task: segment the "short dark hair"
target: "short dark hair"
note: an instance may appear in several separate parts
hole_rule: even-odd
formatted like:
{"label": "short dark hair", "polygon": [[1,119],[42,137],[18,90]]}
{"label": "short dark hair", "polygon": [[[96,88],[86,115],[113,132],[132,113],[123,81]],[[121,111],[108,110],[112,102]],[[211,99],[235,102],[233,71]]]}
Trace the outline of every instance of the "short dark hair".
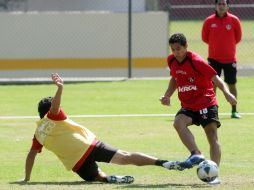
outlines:
{"label": "short dark hair", "polygon": [[[215,0],[215,4],[219,3],[218,2],[218,0]],[[226,3],[229,4],[229,0],[226,0]]]}
{"label": "short dark hair", "polygon": [[46,97],[42,99],[41,99],[39,103],[38,104],[38,109],[39,115],[41,119],[45,116],[50,109],[52,100],[53,100],[53,97]]}
{"label": "short dark hair", "polygon": [[187,44],[187,40],[185,36],[183,35],[185,34],[180,33],[176,33],[172,35],[169,39],[169,46],[171,44],[178,43],[183,46],[185,46]]}

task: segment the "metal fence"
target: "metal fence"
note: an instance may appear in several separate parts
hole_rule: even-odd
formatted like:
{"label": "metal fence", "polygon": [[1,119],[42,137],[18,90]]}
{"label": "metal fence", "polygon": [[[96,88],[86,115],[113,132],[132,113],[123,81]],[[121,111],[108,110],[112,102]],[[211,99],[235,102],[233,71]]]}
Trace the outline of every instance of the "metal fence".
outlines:
{"label": "metal fence", "polygon": [[[24,12],[47,12],[86,11],[90,12],[107,11],[125,14],[126,18],[125,26],[126,26],[126,34],[127,38],[121,38],[121,36],[115,36],[115,41],[122,40],[122,48],[126,49],[125,54],[125,67],[117,68],[73,69],[41,69],[39,73],[32,69],[19,69],[18,71],[5,69],[0,70],[0,77],[7,78],[15,73],[15,77],[42,77],[47,76],[49,72],[59,71],[63,73],[67,76],[82,77],[126,77],[130,76],[135,77],[145,76],[153,77],[168,76],[168,71],[166,70],[166,63],[162,60],[165,67],[157,66],[147,67],[144,63],[143,68],[137,67],[132,63],[131,71],[129,70],[131,62],[128,63],[128,57],[134,56],[132,52],[136,48],[137,40],[128,38],[136,30],[135,27],[131,27],[131,31],[127,31],[130,29],[129,24],[135,22],[134,18],[128,14],[130,2],[132,3],[132,13],[148,12],[153,11],[163,11],[167,13],[168,17],[168,36],[176,32],[181,32],[185,34],[188,40],[190,49],[199,53],[205,58],[207,57],[207,45],[202,42],[201,37],[201,29],[203,21],[206,17],[213,13],[215,7],[214,0],[92,0],[32,0],[0,0],[0,12],[10,13],[15,11]],[[254,25],[254,0],[239,0],[237,1],[230,1],[230,12],[238,16],[241,21],[243,29],[243,38],[238,46],[237,50],[238,64],[244,66],[253,64],[254,56],[253,52],[254,46],[254,35],[253,31]],[[75,34],[75,39],[80,38],[77,40],[85,43],[91,39],[92,36]],[[114,27],[105,29],[113,32],[121,29],[119,25],[115,25]],[[146,46],[155,46],[159,45],[155,43],[153,45],[145,43],[142,48],[139,48],[140,52]],[[154,22],[154,27],[158,32],[162,30]],[[93,26],[99,30],[105,30],[97,26],[96,21]],[[165,59],[170,50],[166,48]],[[69,46],[65,42],[61,44]],[[109,51],[108,48],[102,51]],[[129,18],[132,18],[132,22],[130,22]],[[96,37],[100,40],[100,35]],[[164,43],[167,44],[167,38]],[[142,31],[146,33],[150,31]],[[96,36],[96,32],[92,35]],[[43,47],[45,48],[45,43]]]}
{"label": "metal fence", "polygon": [[[153,6],[150,6],[159,10],[163,10],[169,12],[169,33],[182,32],[187,36],[189,43],[189,47],[193,50],[199,52],[205,59],[207,56],[207,46],[202,42],[201,37],[201,30],[204,19],[215,11],[215,0],[159,0],[157,1],[150,1]],[[237,49],[237,56],[239,65],[245,66],[247,65],[254,64],[254,56],[253,52],[254,44],[254,35],[253,31],[254,25],[254,0],[240,0],[236,1],[230,1],[229,7],[230,7],[229,11],[240,18],[242,26],[243,32],[243,36],[242,41],[238,44]]]}
{"label": "metal fence", "polygon": [[[161,10],[169,11],[171,19],[176,20],[188,20],[199,19],[203,20],[205,18],[214,11],[215,6],[214,2],[216,1],[212,0],[159,0],[157,1],[153,1],[158,3],[158,9]],[[237,1],[229,1],[230,3],[230,12],[231,12],[236,15],[241,19],[254,19],[254,0],[239,0]]]}

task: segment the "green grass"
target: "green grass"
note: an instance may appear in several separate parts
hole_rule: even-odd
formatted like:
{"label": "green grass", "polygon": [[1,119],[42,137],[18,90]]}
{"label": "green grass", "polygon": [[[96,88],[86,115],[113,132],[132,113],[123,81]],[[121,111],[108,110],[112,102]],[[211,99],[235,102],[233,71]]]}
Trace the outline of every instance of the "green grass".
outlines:
{"label": "green grass", "polygon": [[[135,176],[135,183],[128,185],[113,185],[97,183],[85,183],[74,173],[66,171],[55,155],[45,149],[36,159],[30,183],[23,185],[16,182],[23,177],[25,159],[31,145],[31,141],[35,128],[35,119],[1,119],[0,130],[0,189],[6,190],[11,189],[94,189],[202,189],[211,189],[197,178],[195,169],[179,172],[166,170],[162,168],[149,166],[144,167],[126,166],[119,166],[100,163],[100,167],[108,174],[131,175]],[[128,114],[175,113],[179,107],[179,102],[174,94],[171,107],[162,107],[158,100],[167,87],[168,81],[164,80],[158,81],[138,81],[104,82],[77,84],[65,84],[62,104],[69,115],[82,114]],[[120,118],[72,118],[77,122],[87,127],[95,133],[99,139],[116,147],[130,151],[140,151],[163,159],[184,160],[189,154],[181,142],[172,126],[173,117],[122,117]],[[253,126],[254,120],[253,115],[244,115],[242,119],[238,120],[229,119],[229,116],[221,116],[222,126],[219,130],[219,137],[222,147],[222,158],[220,174],[223,183],[216,188],[227,190],[236,189],[253,189],[254,182],[253,177],[254,166],[253,161],[254,153]],[[0,86],[1,109],[0,116],[36,115],[37,103],[41,97],[52,95],[55,91],[55,85],[13,85],[9,86]],[[254,78],[239,78],[238,87],[239,91],[239,112],[253,112],[254,100],[254,91],[253,86]],[[203,130],[196,126],[191,126],[197,142],[204,155],[209,158],[208,145]],[[229,112],[231,108],[219,92],[220,112]]]}
{"label": "green grass", "polygon": [[[189,48],[188,49],[196,52],[200,54],[203,58],[207,58],[207,46],[201,39],[201,33],[203,22],[203,20],[198,20],[194,21],[190,20],[192,21],[174,21],[170,22],[169,29],[170,34],[172,34],[178,32],[184,33],[186,36],[189,44]],[[254,33],[252,32],[252,28],[254,28],[254,21],[250,20],[243,20],[241,21],[243,33],[242,40],[237,46],[237,59],[239,64],[254,64],[253,44],[254,40]],[[225,43],[227,42],[223,42],[221,43]]]}

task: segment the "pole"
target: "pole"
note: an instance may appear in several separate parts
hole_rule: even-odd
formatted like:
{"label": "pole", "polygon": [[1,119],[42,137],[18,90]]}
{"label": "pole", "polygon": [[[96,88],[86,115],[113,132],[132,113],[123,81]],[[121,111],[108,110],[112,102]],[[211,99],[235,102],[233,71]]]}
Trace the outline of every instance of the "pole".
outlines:
{"label": "pole", "polygon": [[132,51],[132,0],[129,0],[128,5],[128,78],[132,78],[132,54],[131,49]]}

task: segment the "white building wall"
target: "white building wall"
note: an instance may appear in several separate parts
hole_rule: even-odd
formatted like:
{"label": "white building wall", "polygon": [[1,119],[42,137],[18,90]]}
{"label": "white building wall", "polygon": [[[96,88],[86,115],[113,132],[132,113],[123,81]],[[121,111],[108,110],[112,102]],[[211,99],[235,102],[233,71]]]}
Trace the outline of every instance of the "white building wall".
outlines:
{"label": "white building wall", "polygon": [[[41,12],[35,13],[0,13],[1,30],[0,41],[0,59],[13,59],[56,58],[126,58],[128,55],[128,17],[123,13],[112,13],[98,12],[94,13],[82,12],[59,12],[57,13]],[[166,56],[168,52],[167,46],[168,28],[167,14],[163,12],[148,12],[144,13],[133,13],[132,39],[133,57],[150,57],[161,58]]]}
{"label": "white building wall", "polygon": [[[124,12],[128,11],[128,0],[27,0],[28,10],[29,11],[77,11],[100,10],[118,12]],[[133,11],[137,12],[144,11],[145,9],[145,0],[132,0],[132,7]]]}

